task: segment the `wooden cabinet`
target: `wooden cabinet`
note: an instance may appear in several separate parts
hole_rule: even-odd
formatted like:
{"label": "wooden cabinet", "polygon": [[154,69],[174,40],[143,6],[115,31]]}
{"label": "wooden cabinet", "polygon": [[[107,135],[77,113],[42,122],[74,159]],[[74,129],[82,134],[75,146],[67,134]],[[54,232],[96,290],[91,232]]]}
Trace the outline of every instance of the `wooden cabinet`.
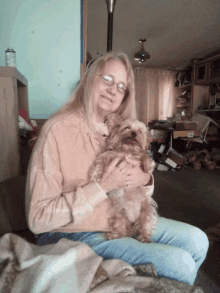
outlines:
{"label": "wooden cabinet", "polygon": [[209,62],[209,82],[214,83],[220,83],[220,56],[218,57],[214,60]]}
{"label": "wooden cabinet", "polygon": [[195,84],[197,85],[201,84],[202,85],[207,85],[215,83],[220,83],[220,54],[201,60],[196,60],[195,63]]}
{"label": "wooden cabinet", "polygon": [[196,76],[195,81],[196,79],[196,84],[204,84],[208,82],[208,62],[204,62],[202,63],[197,65],[196,68]]}
{"label": "wooden cabinet", "polygon": [[220,86],[220,54],[201,60],[194,60],[193,69],[193,80],[194,80],[192,88],[193,102],[193,114],[196,111],[209,108],[210,100],[211,95],[215,95],[219,104]]}
{"label": "wooden cabinet", "polygon": [[29,114],[28,107],[28,83],[25,77],[19,73],[18,69],[11,67],[0,67],[0,139],[0,182],[9,178],[20,174],[20,161],[19,138],[19,116],[18,109],[23,107]]}
{"label": "wooden cabinet", "polygon": [[[216,103],[220,104],[220,54],[214,56],[201,60],[194,60],[192,69],[191,74],[191,80],[190,84],[181,85],[184,83],[179,81],[180,79],[178,74],[182,72],[177,73],[177,80],[175,88],[176,106],[176,113],[181,113],[184,109],[186,114],[185,119],[192,118],[196,111],[203,109],[208,109],[209,107],[210,95],[216,95]],[[186,98],[185,101],[180,102],[182,98]],[[219,111],[216,111],[216,114],[219,115]]]}

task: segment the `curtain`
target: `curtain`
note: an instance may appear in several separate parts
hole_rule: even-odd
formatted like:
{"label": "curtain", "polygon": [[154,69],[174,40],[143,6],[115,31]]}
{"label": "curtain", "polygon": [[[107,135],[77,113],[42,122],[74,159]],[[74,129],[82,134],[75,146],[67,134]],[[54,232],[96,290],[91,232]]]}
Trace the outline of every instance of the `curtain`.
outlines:
{"label": "curtain", "polygon": [[134,68],[136,89],[137,111],[138,115],[138,119],[143,122],[147,125],[152,120],[163,120],[167,118],[172,116],[175,112],[175,104],[174,87],[176,71],[156,69],[139,68]]}

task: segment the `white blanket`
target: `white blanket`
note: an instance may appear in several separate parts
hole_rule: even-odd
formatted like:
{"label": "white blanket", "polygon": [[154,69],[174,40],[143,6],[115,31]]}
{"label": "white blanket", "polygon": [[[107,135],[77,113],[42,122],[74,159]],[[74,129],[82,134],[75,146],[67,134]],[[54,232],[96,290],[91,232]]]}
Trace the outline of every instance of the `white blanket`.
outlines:
{"label": "white blanket", "polygon": [[148,272],[152,269],[151,265],[141,266],[134,268],[130,265],[120,260],[109,260],[103,261],[102,257],[98,256],[90,247],[81,242],[76,242],[66,239],[62,239],[56,244],[41,246],[37,246],[29,243],[20,237],[12,233],[8,233],[1,237],[0,242],[0,292],[10,293],[39,293],[43,292],[48,293],[52,292],[61,293],[67,292],[82,293],[86,292],[93,293],[132,292],[140,293],[141,292],[158,292],[169,293],[173,292],[202,293],[201,289],[171,280],[159,279],[152,272],[150,277],[142,276],[137,276]]}

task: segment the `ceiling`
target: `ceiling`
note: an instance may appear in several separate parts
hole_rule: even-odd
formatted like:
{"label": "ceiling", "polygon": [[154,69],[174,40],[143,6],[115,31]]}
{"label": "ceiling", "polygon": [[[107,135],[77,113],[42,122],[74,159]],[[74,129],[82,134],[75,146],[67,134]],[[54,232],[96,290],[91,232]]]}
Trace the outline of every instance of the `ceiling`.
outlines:
{"label": "ceiling", "polygon": [[[192,66],[192,60],[208,57],[216,53],[220,53],[220,0],[117,0],[115,5],[113,21],[113,39],[112,50],[120,50],[125,52],[131,59],[133,65],[171,69],[184,69]],[[107,36],[108,14],[106,0],[87,0],[87,48],[93,59],[98,57],[97,52],[101,52],[104,56],[107,50]],[[145,50],[150,53],[151,57],[145,63],[141,64],[134,60],[133,56],[140,48],[139,39],[148,39],[144,44]]]}

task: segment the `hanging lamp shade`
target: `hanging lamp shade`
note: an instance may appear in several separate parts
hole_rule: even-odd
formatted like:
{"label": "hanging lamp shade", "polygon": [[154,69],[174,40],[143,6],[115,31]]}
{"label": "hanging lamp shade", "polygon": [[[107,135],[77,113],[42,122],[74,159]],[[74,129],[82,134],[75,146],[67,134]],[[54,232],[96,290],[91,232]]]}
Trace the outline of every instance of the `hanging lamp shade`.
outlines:
{"label": "hanging lamp shade", "polygon": [[142,43],[146,42],[146,39],[140,39],[139,42],[141,45],[141,46],[140,50],[136,53],[135,52],[134,59],[138,61],[140,62],[138,63],[142,63],[145,62],[146,59],[150,59],[150,55],[149,53],[145,51],[144,46],[144,44]]}
{"label": "hanging lamp shade", "polygon": [[107,7],[108,11],[108,13],[113,13],[114,12],[114,8],[116,1],[117,0],[106,0]]}

